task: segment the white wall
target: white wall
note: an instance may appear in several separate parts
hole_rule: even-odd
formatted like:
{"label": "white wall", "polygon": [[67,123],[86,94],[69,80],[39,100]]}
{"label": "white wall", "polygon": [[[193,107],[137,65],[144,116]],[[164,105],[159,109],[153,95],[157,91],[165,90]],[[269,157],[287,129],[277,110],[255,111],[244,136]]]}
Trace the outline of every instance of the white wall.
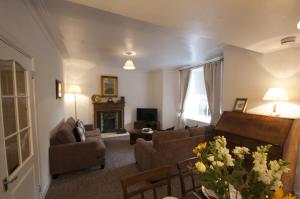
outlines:
{"label": "white wall", "polygon": [[174,126],[177,127],[178,114],[179,94],[179,71],[173,70],[159,70],[161,71],[156,71],[149,73],[149,77],[150,91],[151,94],[150,99],[150,107],[158,108],[159,112],[159,119],[161,122],[161,128],[164,129],[169,128]]}
{"label": "white wall", "polygon": [[300,118],[300,93],[298,92],[300,80],[300,65],[299,60],[300,52],[300,48],[293,48],[267,54],[260,54],[233,46],[226,46],[224,49],[224,77],[223,106],[224,110],[232,110],[236,98],[240,97],[244,97],[248,98],[248,112],[260,114],[269,114],[272,110],[272,104],[273,103],[261,100],[268,88],[273,87],[282,87],[286,89],[289,97],[289,102],[283,103],[279,103],[279,109],[285,109],[281,114],[282,117]]}
{"label": "white wall", "polygon": [[[118,67],[108,67],[96,66],[86,61],[80,60],[70,62],[66,61],[65,64],[65,79],[67,83],[77,84],[82,88],[82,93],[79,97],[78,95],[77,108],[78,117],[86,123],[93,123],[93,108],[91,98],[92,95],[96,94],[100,94],[100,79],[101,75],[110,75],[118,77],[118,91],[119,96],[124,96],[126,101],[125,108],[125,121],[124,121],[126,129],[133,129],[133,123],[136,119],[136,108],[143,108],[148,107],[149,97],[152,94],[148,92],[148,73],[136,70],[132,71],[122,69],[122,66]],[[66,116],[74,116],[74,103],[73,96],[65,95],[66,112]]]}
{"label": "white wall", "polygon": [[22,1],[14,0],[10,0],[8,1],[1,1],[0,6],[0,34],[4,34],[7,35],[19,44],[29,54],[34,57],[35,63],[36,91],[37,113],[37,129],[39,137],[41,176],[41,183],[42,189],[45,193],[50,180],[49,171],[49,162],[48,153],[50,133],[64,117],[64,105],[63,100],[56,100],[55,95],[55,79],[63,80],[62,65],[62,60],[55,48],[47,39],[41,31]]}
{"label": "white wall", "polygon": [[[244,97],[248,98],[248,111],[246,112],[268,115],[272,110],[272,103],[261,100],[263,96],[269,87],[282,87],[286,89],[289,97],[289,102],[279,104],[279,109],[282,117],[300,118],[300,94],[299,90],[300,80],[300,48],[291,48],[276,52],[263,55],[233,46],[226,46],[224,49],[224,77],[223,106],[224,110],[232,110],[236,98],[240,97]],[[296,178],[297,180],[295,188],[296,192],[300,192],[300,165],[298,162],[298,173]]]}

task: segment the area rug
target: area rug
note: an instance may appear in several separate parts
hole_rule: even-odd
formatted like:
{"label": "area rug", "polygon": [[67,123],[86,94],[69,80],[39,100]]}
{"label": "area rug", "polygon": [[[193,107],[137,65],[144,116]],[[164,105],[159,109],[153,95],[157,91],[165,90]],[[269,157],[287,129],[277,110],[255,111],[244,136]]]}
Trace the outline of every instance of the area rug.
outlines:
{"label": "area rug", "polygon": [[[106,155],[106,162],[105,169],[102,170],[97,168],[64,174],[53,180],[45,199],[122,199],[123,195],[120,180],[122,178],[133,175],[139,172],[135,163],[134,154],[133,152],[134,146],[129,144],[129,136],[125,134],[125,136],[109,138],[105,138],[104,141],[107,148]],[[180,195],[180,186],[178,177],[172,180],[172,195],[179,197]],[[145,198],[153,198],[150,192]]]}

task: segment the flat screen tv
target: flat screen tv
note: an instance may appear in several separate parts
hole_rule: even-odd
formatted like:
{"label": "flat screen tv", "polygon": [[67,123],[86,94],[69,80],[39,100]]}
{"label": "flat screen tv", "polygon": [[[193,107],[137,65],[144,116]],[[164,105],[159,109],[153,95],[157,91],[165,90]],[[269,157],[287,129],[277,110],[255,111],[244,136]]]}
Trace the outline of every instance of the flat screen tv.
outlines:
{"label": "flat screen tv", "polygon": [[157,121],[157,109],[151,108],[137,108],[137,120],[140,121]]}

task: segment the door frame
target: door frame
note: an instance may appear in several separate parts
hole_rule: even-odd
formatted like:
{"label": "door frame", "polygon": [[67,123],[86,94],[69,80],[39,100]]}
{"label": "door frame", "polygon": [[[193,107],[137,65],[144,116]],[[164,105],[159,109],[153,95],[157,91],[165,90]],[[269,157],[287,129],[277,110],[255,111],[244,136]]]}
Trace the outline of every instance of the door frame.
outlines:
{"label": "door frame", "polygon": [[39,137],[39,136],[37,132],[37,111],[35,85],[35,73],[36,63],[34,57],[29,54],[31,53],[27,53],[25,49],[23,44],[22,44],[14,38],[7,32],[3,30],[0,25],[0,42],[2,42],[10,48],[16,51],[31,60],[31,70],[27,71],[28,83],[29,81],[32,86],[30,96],[31,96],[32,104],[30,104],[31,111],[32,133],[32,147],[34,155],[34,159],[35,177],[36,187],[35,187],[37,195],[37,197],[41,199],[45,197],[41,185],[41,180],[40,159]]}

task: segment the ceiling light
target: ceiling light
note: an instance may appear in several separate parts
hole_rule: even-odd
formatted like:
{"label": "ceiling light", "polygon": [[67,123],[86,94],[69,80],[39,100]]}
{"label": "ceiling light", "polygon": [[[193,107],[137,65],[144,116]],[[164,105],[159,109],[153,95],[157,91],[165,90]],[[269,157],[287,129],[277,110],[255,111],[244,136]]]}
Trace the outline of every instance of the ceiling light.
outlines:
{"label": "ceiling light", "polygon": [[[133,59],[128,59],[125,63],[123,67],[124,69],[129,70],[134,70],[135,68],[135,66],[132,60]],[[124,55],[129,56],[134,56],[136,53],[132,51],[129,51],[124,53],[126,54]]]}
{"label": "ceiling light", "polygon": [[134,70],[135,68],[135,66],[132,60],[130,59],[128,59],[125,63],[123,67],[124,69],[129,70]]}
{"label": "ceiling light", "polygon": [[300,31],[300,21],[298,21],[297,26],[297,27]]}

